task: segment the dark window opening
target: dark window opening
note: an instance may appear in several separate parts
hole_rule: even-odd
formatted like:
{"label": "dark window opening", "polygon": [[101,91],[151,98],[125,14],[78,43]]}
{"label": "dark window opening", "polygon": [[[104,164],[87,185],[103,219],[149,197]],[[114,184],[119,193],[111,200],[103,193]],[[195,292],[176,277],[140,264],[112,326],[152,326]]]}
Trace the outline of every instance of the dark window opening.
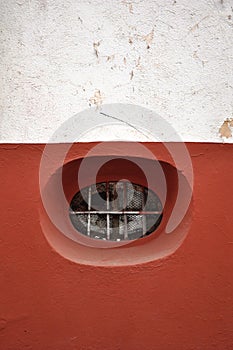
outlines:
{"label": "dark window opening", "polygon": [[151,190],[143,186],[124,181],[111,181],[95,184],[87,187],[75,194],[71,201],[69,213],[71,221],[76,230],[80,233],[95,239],[109,240],[113,241],[132,240],[141,238],[154,232],[161,223],[163,212],[162,204],[158,196]]}

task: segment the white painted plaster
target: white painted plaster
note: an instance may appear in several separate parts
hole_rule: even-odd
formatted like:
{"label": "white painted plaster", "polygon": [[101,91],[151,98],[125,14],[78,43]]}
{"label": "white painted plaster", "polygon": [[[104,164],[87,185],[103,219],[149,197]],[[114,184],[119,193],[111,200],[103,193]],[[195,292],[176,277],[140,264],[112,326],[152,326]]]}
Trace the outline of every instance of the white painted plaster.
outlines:
{"label": "white painted plaster", "polygon": [[[143,106],[153,110],[168,121],[177,131],[184,141],[223,142],[218,133],[219,128],[226,118],[232,118],[233,64],[233,0],[227,0],[131,0],[113,1],[91,0],[39,0],[1,0],[1,60],[0,81],[2,89],[0,94],[1,118],[1,142],[47,142],[55,130],[66,120],[91,105],[105,103],[129,103]],[[104,128],[92,131],[82,140],[111,139],[122,139],[122,127],[108,126]],[[143,140],[140,134],[127,130],[123,138]],[[231,136],[226,142],[233,142]],[[65,137],[59,141],[69,141]]]}

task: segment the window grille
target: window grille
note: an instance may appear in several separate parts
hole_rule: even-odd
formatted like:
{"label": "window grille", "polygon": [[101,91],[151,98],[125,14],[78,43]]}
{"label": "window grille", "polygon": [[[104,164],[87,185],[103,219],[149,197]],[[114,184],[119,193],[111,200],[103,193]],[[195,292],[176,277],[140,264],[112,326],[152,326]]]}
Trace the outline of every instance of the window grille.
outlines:
{"label": "window grille", "polygon": [[143,186],[137,184],[133,184],[127,181],[111,181],[95,184],[87,187],[75,194],[70,204],[69,214],[72,223],[76,230],[85,235],[95,239],[109,240],[113,241],[132,240],[141,238],[155,231],[160,224],[163,214],[161,201],[157,195],[151,190]]}

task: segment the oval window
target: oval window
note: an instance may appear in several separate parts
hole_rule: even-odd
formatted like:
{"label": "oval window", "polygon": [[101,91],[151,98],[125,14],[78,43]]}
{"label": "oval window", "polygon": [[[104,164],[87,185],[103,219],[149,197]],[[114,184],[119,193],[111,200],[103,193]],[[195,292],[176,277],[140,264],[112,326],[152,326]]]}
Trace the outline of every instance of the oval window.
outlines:
{"label": "oval window", "polygon": [[143,186],[125,181],[112,181],[110,182],[103,182],[86,187],[75,194],[71,201],[69,212],[70,220],[77,231],[84,235],[94,239],[98,239],[115,241],[130,240],[138,239],[150,234],[155,231],[161,222],[163,211],[162,204],[158,196],[151,190]]}

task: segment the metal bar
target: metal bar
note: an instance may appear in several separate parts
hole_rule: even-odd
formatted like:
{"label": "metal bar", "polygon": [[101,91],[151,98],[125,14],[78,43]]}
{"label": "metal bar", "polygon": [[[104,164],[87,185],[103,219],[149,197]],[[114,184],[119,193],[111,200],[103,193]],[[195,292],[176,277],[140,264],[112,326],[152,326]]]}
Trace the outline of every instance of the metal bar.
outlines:
{"label": "metal bar", "polygon": [[109,185],[107,181],[106,183],[106,189],[107,205],[107,237],[106,237],[108,241],[110,238],[110,224],[109,209]]}
{"label": "metal bar", "polygon": [[76,215],[89,214],[103,214],[108,215],[106,214],[118,215],[122,214],[129,215],[156,215],[162,214],[162,211],[127,211],[124,210],[120,211],[72,211],[68,212],[72,215]]}
{"label": "metal bar", "polygon": [[[120,224],[119,226],[120,217],[119,215],[115,215],[111,217],[111,229],[112,229],[111,233],[111,237],[114,241],[114,239],[118,239],[120,232]],[[112,191],[110,191],[110,195],[112,196],[112,202],[110,202],[111,206],[110,204],[112,210],[115,211],[119,210],[119,200],[120,198],[119,193],[117,196],[117,192],[116,188],[117,182],[111,182],[113,183],[108,183],[112,185]],[[110,198],[111,200],[111,197]]]}
{"label": "metal bar", "polygon": [[87,232],[87,236],[90,236],[90,228],[91,214],[91,210],[90,212],[91,206],[91,185],[88,190],[88,209],[87,214],[88,212],[88,217]]}
{"label": "metal bar", "polygon": [[[123,182],[123,195],[124,205],[124,209],[127,207],[127,198],[126,193],[127,195],[126,186],[126,182]],[[124,239],[127,239],[128,237],[127,222],[127,216],[128,215],[124,214]],[[124,211],[123,209],[123,214],[125,211],[125,209]]]}
{"label": "metal bar", "polygon": [[[142,231],[143,237],[146,233],[146,217],[144,214],[142,217],[142,230],[143,232]],[[144,209],[145,205],[145,191],[143,187],[142,195],[143,195],[142,210]]]}

